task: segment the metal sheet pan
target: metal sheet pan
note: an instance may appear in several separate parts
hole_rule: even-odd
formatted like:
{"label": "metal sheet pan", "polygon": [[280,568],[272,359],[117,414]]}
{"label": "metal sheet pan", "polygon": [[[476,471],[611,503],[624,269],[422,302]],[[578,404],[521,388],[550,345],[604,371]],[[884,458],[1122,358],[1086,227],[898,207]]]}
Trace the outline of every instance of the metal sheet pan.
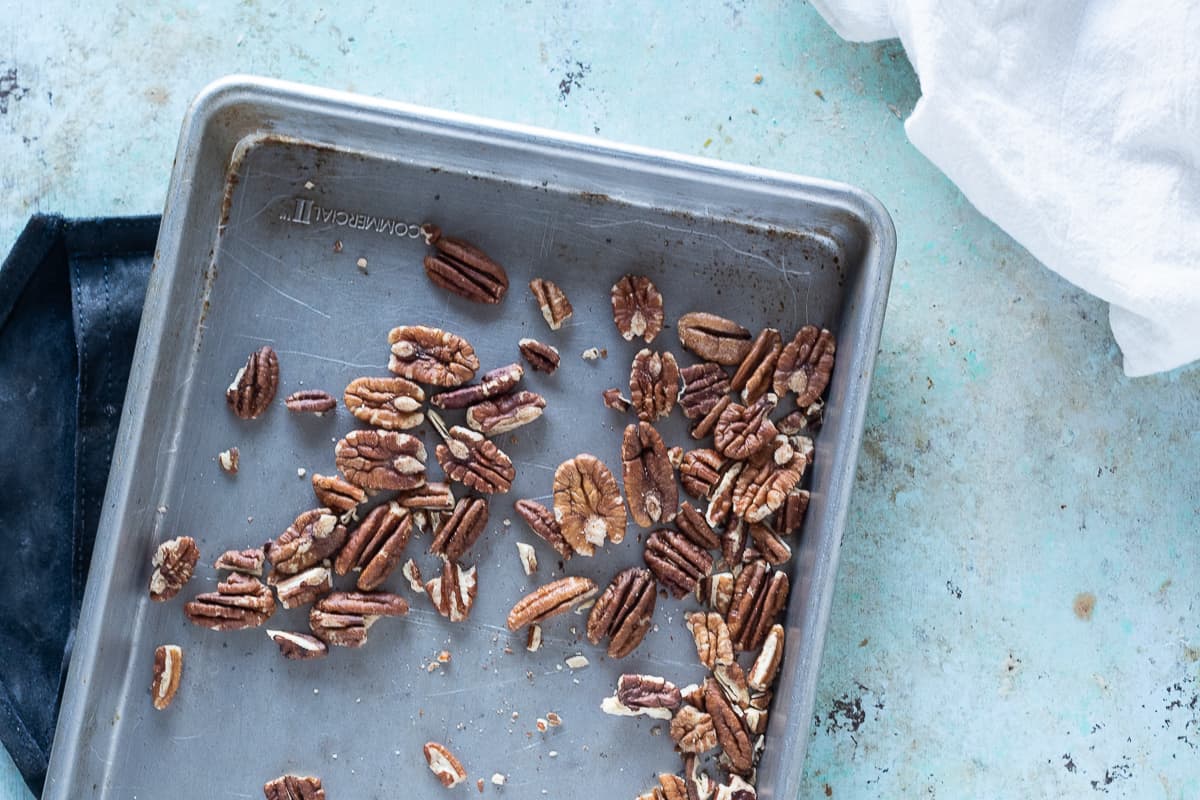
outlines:
{"label": "metal sheet pan", "polygon": [[[557,560],[510,511],[513,498],[548,496],[554,464],[579,451],[593,451],[618,471],[621,418],[600,404],[601,389],[626,385],[634,345],[619,340],[611,321],[607,289],[623,272],[645,272],[662,288],[669,320],[695,308],[721,312],[754,329],[769,323],[789,333],[808,321],[838,333],[838,361],[811,475],[812,505],[793,561],[787,647],[759,777],[760,798],[794,798],[808,736],[814,690],[894,253],[894,232],[888,215],[869,194],[843,185],[632,148],[261,79],[231,78],[212,84],[194,103],[184,123],[46,787],[46,798],[250,798],[268,778],[290,770],[322,775],[331,799],[441,795],[419,752],[427,739],[447,742],[475,778],[506,773],[505,797],[633,797],[679,763],[662,722],[606,717],[597,708],[623,670],[663,674],[683,684],[703,676],[681,617],[690,604],[660,599],[655,629],[631,658],[614,663],[582,638],[584,617],[571,615],[546,625],[547,645],[532,655],[503,626],[513,600],[534,584],[519,568],[514,540],[535,541],[542,564],[536,583],[563,574]],[[520,469],[512,494],[494,501],[491,523],[470,556],[481,572],[477,605],[468,624],[450,625],[409,592],[398,572],[388,583],[414,601],[409,618],[376,624],[367,647],[314,662],[285,662],[261,629],[222,635],[188,625],[179,599],[165,606],[150,603],[145,592],[153,550],[162,539],[188,533],[201,545],[202,563],[185,596],[213,587],[212,561],[223,549],[256,545],[279,533],[298,511],[312,506],[311,487],[297,470],[332,472],[332,443],[354,425],[344,409],[323,418],[297,418],[278,405],[257,421],[241,422],[225,409],[223,390],[249,351],[270,342],[281,355],[281,397],[299,388],[340,389],[360,374],[386,374],[388,329],[403,323],[435,324],[468,337],[488,368],[516,360],[516,339],[531,334],[559,346],[564,358],[559,374],[526,378],[550,403],[545,418],[500,441]],[[500,307],[479,307],[434,289],[419,269],[424,247],[393,224],[429,220],[482,246],[508,268],[514,288]],[[183,686],[172,709],[156,713],[147,697],[153,648],[171,641],[186,652]],[[575,318],[561,332],[549,334],[524,286],[534,276],[554,278],[574,300]],[[642,559],[638,531],[633,526],[624,543],[566,566],[601,582]],[[241,448],[241,472],[233,479],[220,473],[214,456],[233,444]],[[270,626],[304,629],[304,611],[279,612]],[[662,429],[669,443],[691,444],[676,414]],[[565,724],[540,735],[533,724],[552,710]],[[426,666],[443,648],[453,654],[450,665],[429,672]],[[592,666],[572,672],[563,659],[582,651]],[[607,348],[607,358],[588,364],[579,353],[592,346]],[[429,571],[426,538],[408,546]],[[655,343],[683,354],[672,329]]]}

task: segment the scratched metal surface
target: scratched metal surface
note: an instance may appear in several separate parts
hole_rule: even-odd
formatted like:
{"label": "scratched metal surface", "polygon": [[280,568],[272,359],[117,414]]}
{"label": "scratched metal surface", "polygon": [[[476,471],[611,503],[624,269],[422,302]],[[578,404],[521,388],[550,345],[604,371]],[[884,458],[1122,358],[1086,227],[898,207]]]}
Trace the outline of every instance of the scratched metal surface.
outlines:
{"label": "scratched metal surface", "polygon": [[[843,180],[866,187],[883,200],[900,230],[898,256],[812,726],[802,797],[1195,797],[1200,650],[1197,537],[1200,378],[1195,368],[1135,382],[1123,377],[1102,304],[1052,275],[979,214],[905,139],[902,122],[921,92],[898,44],[856,45],[840,41],[808,4],[775,0],[706,0],[685,5],[633,1],[619,15],[603,4],[560,2],[441,3],[437,13],[381,13],[368,7],[189,2],[143,7],[48,0],[6,15],[0,68],[0,186],[0,244],[7,249],[32,209],[79,215],[161,211],[180,121],[189,99],[211,78],[234,71],[264,74],[611,139]],[[0,797],[27,797],[12,768],[0,767]]]}

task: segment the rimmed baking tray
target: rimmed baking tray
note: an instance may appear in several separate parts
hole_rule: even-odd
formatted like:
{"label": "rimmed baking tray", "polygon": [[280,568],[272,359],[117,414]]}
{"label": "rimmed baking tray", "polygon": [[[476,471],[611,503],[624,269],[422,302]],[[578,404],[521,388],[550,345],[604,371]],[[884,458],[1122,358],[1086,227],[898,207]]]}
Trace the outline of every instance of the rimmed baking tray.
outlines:
{"label": "rimmed baking tray", "polygon": [[[631,657],[615,663],[583,639],[584,616],[568,615],[546,625],[547,644],[535,655],[503,627],[506,611],[529,587],[564,573],[556,558],[510,510],[513,498],[548,496],[555,464],[580,451],[594,452],[618,472],[622,419],[599,402],[603,388],[626,385],[634,345],[620,340],[611,321],[608,287],[625,272],[647,273],[664,292],[668,321],[689,310],[713,310],[755,329],[770,324],[790,335],[806,321],[830,327],[838,336],[838,360],[811,474],[812,505],[792,562],[787,646],[758,777],[760,798],[793,798],[799,784],[820,658],[894,254],[894,231],[886,211],[865,192],[844,185],[629,147],[268,80],[230,77],[205,89],[184,121],[45,791],[45,798],[260,798],[263,781],[287,771],[320,774],[331,798],[433,797],[442,792],[420,755],[425,740],[446,742],[475,779],[506,773],[508,785],[485,789],[509,797],[633,797],[679,763],[663,722],[605,716],[598,705],[624,670],[660,673],[682,684],[703,677],[681,615],[692,604],[660,599],[654,630]],[[525,378],[549,402],[545,418],[500,440],[519,467],[512,494],[495,499],[488,530],[467,559],[479,565],[479,598],[468,624],[450,625],[395,574],[388,584],[414,604],[409,618],[378,622],[366,647],[313,662],[285,662],[261,629],[219,635],[186,623],[181,601],[217,582],[210,563],[223,549],[259,545],[313,503],[310,482],[297,471],[332,473],[332,443],[355,425],[344,409],[323,418],[291,416],[280,402],[256,422],[239,421],[225,409],[224,388],[250,351],[270,342],[281,356],[281,397],[300,388],[323,388],[336,395],[355,376],[386,373],[388,329],[407,322],[437,325],[468,337],[487,369],[516,360],[518,338],[533,335],[560,348],[564,363],[557,375]],[[431,287],[419,266],[426,248],[408,225],[427,221],[480,245],[508,268],[513,289],[498,308],[475,305]],[[158,542],[181,533],[196,537],[203,560],[183,597],[163,606],[146,598],[150,558]],[[148,695],[153,649],[161,643],[180,643],[186,654],[182,689],[170,710],[156,713]],[[535,276],[555,279],[573,300],[576,315],[564,330],[549,334],[524,286]],[[625,542],[565,566],[604,584],[618,569],[641,562],[641,534],[632,524]],[[522,574],[513,542],[534,541],[542,566],[533,580]],[[215,454],[236,444],[242,468],[233,479],[219,472]],[[693,445],[677,413],[661,428],[669,444]],[[269,626],[304,630],[304,611],[278,613]],[[684,355],[673,330],[665,330],[654,346]],[[552,710],[564,725],[539,734],[534,722]],[[430,572],[426,537],[408,546]],[[578,652],[591,659],[587,669],[570,670],[563,661]],[[606,348],[608,357],[588,363],[579,354],[589,347]],[[452,653],[449,665],[427,667],[442,649]]]}

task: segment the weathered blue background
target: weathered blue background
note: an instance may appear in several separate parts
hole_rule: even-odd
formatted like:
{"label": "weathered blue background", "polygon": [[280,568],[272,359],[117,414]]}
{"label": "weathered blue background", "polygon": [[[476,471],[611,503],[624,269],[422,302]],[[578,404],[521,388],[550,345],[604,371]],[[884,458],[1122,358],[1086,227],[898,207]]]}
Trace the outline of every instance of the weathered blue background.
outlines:
{"label": "weathered blue background", "polygon": [[[839,41],[807,4],[791,2],[590,3],[586,2],[331,6],[279,2],[130,4],[101,9],[63,0],[24,4],[6,0],[0,54],[0,247],[7,248],[30,211],[90,215],[160,211],[180,121],[189,99],[210,79],[232,72],[258,73],[638,144],[849,181],[878,195],[896,220],[899,251],[813,725],[804,797],[1200,797],[1200,632],[1197,621],[1200,370],[1129,382],[1122,375],[1103,305],[1053,276],[986,220],[906,142],[901,121],[919,96],[919,85],[898,44],[852,45]],[[7,763],[0,767],[0,797],[25,797],[20,781]]]}

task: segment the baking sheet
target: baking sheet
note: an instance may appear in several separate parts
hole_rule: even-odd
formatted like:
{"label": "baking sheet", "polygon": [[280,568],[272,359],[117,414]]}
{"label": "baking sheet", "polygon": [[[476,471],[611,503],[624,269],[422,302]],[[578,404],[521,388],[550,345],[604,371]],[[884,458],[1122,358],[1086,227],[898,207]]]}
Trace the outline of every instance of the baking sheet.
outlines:
{"label": "baking sheet", "polygon": [[[530,587],[565,574],[552,550],[528,532],[511,503],[522,496],[548,500],[555,465],[580,451],[594,452],[618,474],[622,417],[600,403],[601,389],[628,385],[629,362],[641,344],[622,342],[612,325],[608,287],[627,271],[649,275],[664,293],[668,323],[689,310],[713,310],[755,329],[772,324],[788,336],[808,321],[838,333],[838,361],[811,475],[812,505],[792,563],[787,648],[759,774],[760,798],[794,797],[807,739],[816,674],[894,248],[890,220],[868,195],[843,186],[625,148],[272,82],[241,79],[213,85],[196,103],[185,122],[168,204],[45,796],[175,798],[259,797],[263,781],[288,771],[321,775],[331,798],[435,796],[442,790],[420,756],[425,740],[441,741],[459,756],[474,780],[505,773],[505,797],[633,797],[680,764],[663,721],[606,717],[598,708],[623,671],[651,671],[683,685],[704,677],[681,617],[696,603],[659,599],[655,628],[633,655],[615,663],[583,638],[585,616],[568,615],[546,623],[544,648],[533,655],[503,626],[507,611]],[[401,323],[441,326],[471,340],[485,370],[518,360],[517,339],[530,335],[559,347],[564,363],[553,377],[527,371],[525,385],[548,399],[544,418],[496,440],[519,468],[511,494],[493,497],[488,529],[466,559],[479,567],[479,594],[468,624],[450,624],[410,591],[398,570],[386,584],[414,606],[407,619],[378,621],[366,647],[312,662],[284,661],[261,629],[219,635],[186,623],[181,601],[216,584],[211,562],[226,548],[261,545],[314,503],[308,475],[333,472],[333,443],[356,424],[344,408],[322,418],[288,414],[281,398],[304,387],[338,395],[353,377],[387,374],[387,331]],[[484,248],[508,269],[512,288],[499,307],[480,306],[437,290],[419,266],[426,247],[402,226],[427,220]],[[282,381],[275,407],[256,421],[239,421],[225,408],[224,389],[249,352],[266,343],[279,352]],[[197,538],[203,561],[180,599],[162,606],[145,598],[150,557],[159,541],[182,533]],[[147,697],[153,648],[164,642],[183,646],[186,669],[179,695],[168,712],[155,712]],[[641,532],[632,522],[625,542],[567,563],[565,573],[587,575],[603,586],[620,568],[641,563]],[[562,331],[549,333],[525,285],[533,276],[554,279],[571,298],[576,314]],[[532,579],[521,573],[516,540],[534,543],[542,567]],[[658,426],[669,444],[694,446],[678,413]],[[306,610],[279,611],[267,626],[306,631]],[[215,455],[236,444],[242,455],[237,477],[221,474]],[[427,577],[435,572],[427,535],[408,545]],[[670,327],[653,344],[692,363]],[[534,722],[553,710],[564,725],[539,734]],[[608,358],[586,363],[579,354],[590,347],[607,348]],[[573,672],[563,661],[581,652],[591,666]],[[452,653],[449,665],[427,668],[442,649]],[[421,429],[436,476],[429,425]]]}

